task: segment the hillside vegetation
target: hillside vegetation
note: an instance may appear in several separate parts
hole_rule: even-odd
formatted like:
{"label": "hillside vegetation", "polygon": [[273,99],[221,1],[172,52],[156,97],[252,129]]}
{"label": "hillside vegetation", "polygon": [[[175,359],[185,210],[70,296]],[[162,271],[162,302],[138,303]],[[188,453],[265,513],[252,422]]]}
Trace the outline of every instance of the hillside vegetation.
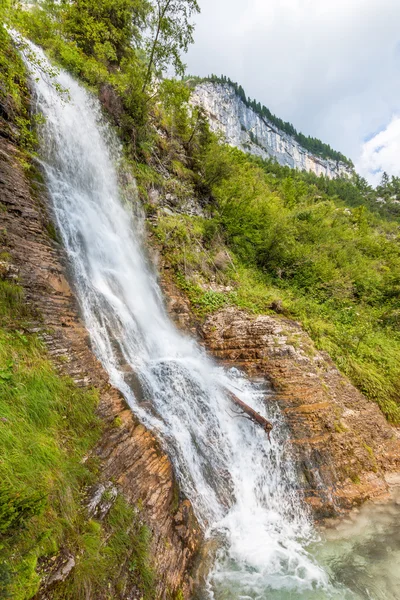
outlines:
{"label": "hillside vegetation", "polygon": [[[379,190],[372,190],[362,178],[331,180],[293,171],[249,156],[223,145],[209,129],[202,110],[188,108],[190,92],[184,81],[158,78],[166,65],[171,63],[180,75],[185,70],[180,56],[192,39],[191,16],[199,9],[196,2],[129,0],[72,0],[67,3],[44,1],[28,9],[9,9],[6,16],[22,33],[43,46],[56,62],[65,67],[99,94],[124,144],[126,160],[135,175],[152,232],[178,284],[186,292],[199,316],[230,304],[256,313],[273,312],[300,320],[319,348],[327,351],[339,367],[367,397],[377,402],[391,423],[400,424],[400,297],[399,180],[384,177]],[[151,597],[151,574],[146,561],[146,533],[139,524],[127,533],[127,524],[136,518],[120,500],[106,525],[82,520],[81,490],[95,478],[95,468],[80,460],[100,436],[101,427],[95,415],[96,393],[82,392],[52,369],[42,344],[24,330],[25,316],[20,288],[5,281],[1,284],[0,374],[1,392],[0,443],[3,457],[0,466],[0,567],[1,593],[19,599],[31,597],[38,587],[37,558],[52,555],[66,540],[85,556],[65,597],[83,598],[88,585],[96,591],[113,572],[120,556],[129,547],[138,549],[132,563],[144,567],[134,573],[146,596]],[[22,100],[26,90],[25,74],[6,31],[0,27],[1,51],[0,99],[3,117],[11,115],[20,130],[27,163],[34,148],[34,127]]]}
{"label": "hillside vegetation", "polygon": [[[0,255],[0,599],[29,600],[37,595],[43,574],[70,556],[78,557],[71,576],[51,592],[53,598],[116,598],[115,590],[122,591],[129,583],[140,591],[143,599],[154,599],[154,575],[149,554],[150,532],[142,521],[140,509],[129,505],[119,493],[104,520],[89,516],[86,508],[88,490],[99,482],[99,465],[92,453],[102,434],[104,426],[97,415],[98,392],[94,389],[80,389],[70,377],[62,376],[52,363],[44,345],[33,329],[46,328],[40,315],[29,306],[17,272],[13,271],[12,256],[2,248]],[[36,145],[35,125],[39,120],[30,116],[27,75],[24,65],[4,27],[0,25],[0,135],[18,142],[19,152],[14,168],[25,169],[29,177],[33,176],[31,159]],[[1,228],[0,237],[2,246],[7,246],[7,229]],[[0,212],[5,213],[9,208],[0,202]],[[0,12],[0,23],[5,15]],[[49,229],[50,238],[55,232]]]}
{"label": "hillside vegetation", "polygon": [[[331,180],[308,173],[299,173],[271,162],[262,161],[225,146],[210,131],[201,109],[188,109],[190,91],[183,80],[156,79],[169,61],[181,75],[184,67],[179,54],[191,42],[192,29],[187,18],[199,9],[195,2],[173,3],[176,12],[167,12],[162,24],[162,35],[158,31],[160,8],[170,7],[168,2],[147,3],[142,0],[95,1],[77,0],[65,5],[46,1],[29,11],[18,10],[11,16],[19,29],[46,48],[53,58],[97,90],[119,131],[152,226],[181,286],[185,288],[197,308],[204,313],[229,303],[260,312],[274,310],[301,321],[319,347],[329,352],[342,372],[348,375],[361,391],[378,404],[393,423],[400,423],[400,401],[398,356],[400,311],[399,200],[400,185],[397,178],[384,177],[378,190],[374,190],[361,178]],[[184,215],[193,203],[203,211],[200,217]],[[158,200],[149,202],[148,194],[156,189]],[[166,214],[163,205],[169,205],[177,214]],[[179,7],[188,9],[179,14]]]}
{"label": "hillside vegetation", "polygon": [[[399,326],[400,322],[400,253],[398,224],[385,221],[361,205],[349,208],[339,197],[322,191],[306,177],[293,172],[289,175],[279,167],[254,160],[231,148],[221,148],[219,152],[225,164],[225,174],[212,184],[213,203],[208,208],[207,218],[197,217],[161,215],[155,229],[170,263],[174,266],[181,286],[188,291],[196,308],[201,312],[211,311],[229,303],[258,313],[275,311],[300,321],[313,338],[318,348],[328,352],[339,367],[367,397],[376,400],[390,421],[399,423],[399,369],[397,357],[400,350]],[[216,168],[213,161],[209,166],[210,172]]]}
{"label": "hillside vegetation", "polygon": [[[193,38],[192,16],[199,9],[195,0],[180,2],[173,0],[72,0],[65,4],[46,0],[29,8],[9,7],[1,16],[33,41],[43,46],[56,63],[66,68],[99,95],[124,145],[125,158],[135,174],[151,232],[180,287],[185,291],[200,317],[229,304],[257,313],[273,312],[301,321],[319,348],[328,352],[339,367],[367,397],[377,402],[391,423],[400,424],[400,240],[399,223],[400,179],[384,177],[377,191],[360,178],[330,180],[251,157],[222,144],[210,130],[201,109],[189,109],[190,90],[184,81],[159,78],[166,65],[172,65],[180,76],[184,71],[181,55]],[[96,465],[82,460],[99,438],[102,428],[95,414],[96,393],[79,391],[69,379],[61,377],[51,366],[42,343],[26,329],[31,317],[26,311],[21,288],[14,282],[0,280],[0,597],[31,598],[41,582],[37,570],[38,560],[48,559],[66,544],[81,556],[80,566],[61,592],[65,597],[84,598],[88,589],[95,595],[117,577],[120,556],[131,556],[133,577],[145,597],[152,598],[153,581],[147,553],[148,532],[120,497],[105,523],[83,519],[82,506],[84,489],[96,479]],[[28,111],[26,73],[6,30],[0,26],[0,117],[12,121],[18,132],[27,170],[35,147],[35,123]],[[2,264],[10,259],[2,254]]]}
{"label": "hillside vegetation", "polygon": [[[36,335],[29,333],[30,316],[26,308],[22,289],[15,283],[0,281],[0,566],[0,598],[30,599],[38,592],[42,574],[57,556],[66,549],[79,559],[70,578],[53,593],[53,598],[73,598],[98,597],[108,586],[110,590],[127,583],[121,575],[121,566],[128,560],[131,564],[131,578],[148,600],[153,598],[153,578],[148,555],[149,530],[141,523],[139,513],[127,504],[122,496],[118,496],[105,520],[88,517],[84,508],[86,490],[97,482],[98,466],[90,453],[100,436],[103,426],[96,415],[97,391],[81,391],[70,378],[60,376],[49,361],[45,348]],[[8,258],[2,255],[2,263]]]}

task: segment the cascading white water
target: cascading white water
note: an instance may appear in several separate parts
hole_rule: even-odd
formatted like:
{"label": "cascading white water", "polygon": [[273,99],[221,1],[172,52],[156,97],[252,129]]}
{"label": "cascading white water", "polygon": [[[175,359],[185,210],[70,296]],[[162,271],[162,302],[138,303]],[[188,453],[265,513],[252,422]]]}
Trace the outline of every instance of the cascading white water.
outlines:
{"label": "cascading white water", "polygon": [[[141,247],[141,221],[133,212],[130,192],[120,190],[118,178],[119,145],[102,118],[98,102],[65,72],[61,71],[56,81],[69,91],[69,99],[63,99],[51,78],[31,65],[37,110],[46,117],[41,132],[40,155],[57,223],[69,258],[77,295],[94,350],[109,374],[111,383],[122,391],[133,410],[145,424],[157,432],[172,459],[183,490],[192,502],[198,517],[208,536],[218,538],[219,546],[216,561],[208,582],[208,596],[217,599],[347,598],[347,592],[334,590],[325,572],[305,549],[313,536],[313,528],[297,488],[297,475],[291,462],[285,425],[275,402],[264,402],[268,391],[260,384],[248,381],[239,371],[219,369],[197,344],[177,331],[166,314],[155,275],[149,267]],[[274,423],[270,444],[262,430],[247,420],[230,417],[231,402],[223,392],[224,386],[232,389],[246,402]],[[46,60],[42,52],[35,48],[44,65]]]}

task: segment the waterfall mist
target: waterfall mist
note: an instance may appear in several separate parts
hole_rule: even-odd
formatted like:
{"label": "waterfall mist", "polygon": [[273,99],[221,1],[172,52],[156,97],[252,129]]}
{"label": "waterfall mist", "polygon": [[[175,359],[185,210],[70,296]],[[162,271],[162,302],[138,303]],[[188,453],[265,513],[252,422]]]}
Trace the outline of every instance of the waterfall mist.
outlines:
{"label": "waterfall mist", "polygon": [[[156,433],[172,459],[182,490],[191,501],[207,537],[218,541],[217,555],[204,592],[205,597],[221,599],[304,599],[351,598],[350,592],[332,586],[327,573],[307,550],[307,546],[314,538],[313,526],[299,491],[298,477],[290,457],[290,447],[283,417],[265,384],[248,380],[240,371],[218,367],[194,341],[177,330],[166,313],[156,275],[146,259],[142,237],[143,222],[137,209],[134,184],[124,188],[119,181],[122,151],[113,133],[104,121],[98,101],[63,70],[56,81],[69,92],[66,98],[56,89],[54,80],[31,64],[35,109],[46,117],[40,129],[40,157],[55,217],[69,261],[73,283],[94,351],[108,373],[112,384],[120,390],[139,419]],[[270,444],[262,429],[245,419],[231,418],[232,402],[223,391],[231,388],[243,401],[274,423]],[[47,60],[40,49],[31,46],[45,65]]]}

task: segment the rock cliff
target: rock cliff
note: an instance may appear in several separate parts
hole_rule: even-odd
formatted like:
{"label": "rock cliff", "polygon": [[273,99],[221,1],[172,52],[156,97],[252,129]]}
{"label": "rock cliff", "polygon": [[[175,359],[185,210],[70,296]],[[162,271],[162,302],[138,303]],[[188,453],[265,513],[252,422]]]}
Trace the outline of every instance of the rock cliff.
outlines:
{"label": "rock cliff", "polygon": [[385,474],[400,471],[400,438],[398,430],[390,426],[376,404],[369,401],[339,372],[327,354],[317,351],[312,341],[296,322],[281,317],[265,316],[254,317],[236,309],[223,309],[207,319],[202,328],[205,344],[217,358],[225,362],[241,367],[251,374],[266,377],[276,392],[275,398],[284,414],[292,437],[293,449],[297,459],[305,497],[317,516],[321,518],[332,516],[367,500],[385,496],[388,490]]}
{"label": "rock cliff", "polygon": [[266,379],[276,392],[271,401],[277,402],[285,417],[290,431],[293,455],[297,464],[302,492],[317,519],[324,519],[336,516],[366,501],[388,497],[389,483],[400,470],[400,433],[387,422],[377,405],[365,398],[337,369],[328,355],[316,349],[313,342],[298,323],[284,317],[267,315],[255,316],[233,307],[221,309],[201,322],[195,318],[183,293],[174,286],[167,269],[164,273],[164,287],[171,316],[182,329],[197,333],[201,341],[214,357],[225,365],[241,368],[251,376]]}
{"label": "rock cliff", "polygon": [[[152,533],[152,549],[157,577],[157,600],[166,599],[183,590],[184,599],[191,596],[191,583],[187,574],[202,537],[189,501],[180,498],[170,461],[153,435],[138,422],[118,392],[109,385],[107,375],[92,353],[68,279],[68,270],[63,250],[54,238],[44,185],[38,179],[35,183],[35,194],[24,169],[24,159],[15,142],[13,128],[3,123],[0,127],[0,183],[1,199],[0,224],[3,248],[10,255],[12,271],[24,287],[27,301],[39,317],[31,326],[41,337],[60,372],[71,376],[79,386],[97,388],[100,398],[99,413],[104,423],[104,434],[94,452],[99,462],[99,480],[89,499],[91,510],[101,511],[98,500],[104,490],[118,489],[133,506],[140,505]],[[255,317],[233,308],[221,310],[199,325],[191,314],[188,302],[172,285],[165,285],[171,312],[182,327],[199,333],[206,347],[221,361],[241,367],[250,374],[261,375],[271,382],[276,392],[275,398],[287,418],[306,498],[319,517],[326,517],[370,498],[383,497],[387,492],[386,473],[400,470],[400,442],[396,431],[387,423],[376,405],[367,401],[337,370],[327,356],[316,351],[311,341],[298,324],[282,318],[267,316]],[[52,598],[46,584],[57,585],[58,572],[50,572],[37,598]],[[66,553],[68,559],[62,569],[73,569],[75,558]],[[135,599],[135,589],[122,597]]]}
{"label": "rock cliff", "polygon": [[210,126],[213,131],[222,133],[227,143],[244,151],[263,158],[274,158],[282,165],[313,172],[317,175],[324,175],[330,178],[352,174],[351,168],[341,163],[316,156],[301,146],[293,137],[278,129],[271,123],[257,114],[242,101],[230,85],[208,82],[204,82],[197,85],[192,93],[191,102],[195,105],[203,107],[209,120]]}
{"label": "rock cliff", "polygon": [[[43,340],[59,372],[71,376],[78,386],[96,388],[100,398],[98,412],[104,423],[104,432],[101,440],[93,452],[99,465],[98,484],[89,493],[88,505],[93,512],[99,509],[99,500],[105,490],[118,490],[133,507],[142,506],[143,516],[152,533],[151,552],[156,573],[157,600],[173,598],[182,592],[185,599],[189,597],[191,584],[187,576],[188,568],[200,541],[200,531],[189,502],[181,498],[170,461],[153,435],[140,424],[126,404],[120,393],[110,386],[107,375],[90,350],[87,332],[80,320],[77,305],[67,279],[67,267],[62,248],[54,239],[51,215],[48,208],[44,186],[39,176],[33,186],[24,169],[25,156],[20,152],[14,138],[16,128],[1,119],[0,126],[0,194],[1,200],[0,223],[2,249],[10,258],[9,269],[24,289],[26,301],[37,318],[30,326]],[[63,551],[68,561],[58,560],[50,567],[37,598],[52,598],[52,587],[67,576],[79,557],[71,557],[66,547]],[[131,590],[112,590],[113,598],[137,598],[137,591]],[[129,568],[127,557],[121,556],[121,573]],[[110,590],[104,590],[104,598],[109,598]]]}

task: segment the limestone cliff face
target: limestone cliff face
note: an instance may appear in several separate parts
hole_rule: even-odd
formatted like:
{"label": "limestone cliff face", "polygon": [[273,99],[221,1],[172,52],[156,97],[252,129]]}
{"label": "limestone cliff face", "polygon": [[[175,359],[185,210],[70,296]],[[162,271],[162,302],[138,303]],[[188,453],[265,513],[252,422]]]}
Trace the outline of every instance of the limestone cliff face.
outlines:
{"label": "limestone cliff face", "polygon": [[293,137],[278,129],[266,119],[262,118],[250,108],[236,95],[235,91],[230,85],[209,82],[205,82],[197,85],[192,93],[191,100],[193,104],[204,108],[208,117],[211,129],[216,132],[221,132],[225,138],[227,143],[244,151],[263,158],[275,158],[281,165],[313,172],[317,175],[324,175],[331,178],[352,174],[352,170],[344,164],[331,160],[324,159],[314,155],[300,145]]}
{"label": "limestone cliff face", "polygon": [[[67,280],[66,262],[61,246],[49,236],[51,217],[48,210],[44,184],[37,180],[35,195],[22,165],[21,154],[13,139],[13,128],[0,119],[0,197],[1,201],[0,222],[2,249],[10,255],[13,275],[18,278],[25,291],[26,300],[37,316],[37,322],[32,323],[32,329],[43,339],[56,366],[62,373],[71,376],[78,385],[97,388],[100,398],[99,413],[104,422],[103,437],[94,452],[99,462],[99,480],[89,499],[90,511],[99,511],[99,500],[105,490],[116,489],[135,507],[139,505],[143,507],[143,515],[152,533],[152,552],[157,576],[157,600],[167,600],[183,589],[184,599],[190,596],[191,583],[187,575],[189,565],[200,541],[201,533],[189,502],[180,498],[171,463],[154,436],[139,423],[118,391],[109,385],[108,376],[91,351],[88,342],[88,334],[80,320],[75,298]],[[115,589],[112,598],[138,598],[136,590],[125,591],[123,596]],[[37,597],[43,600],[53,597],[45,582]],[[125,556],[121,556],[121,569],[130,567]],[[95,599],[109,598],[111,590],[104,590],[104,595]],[[53,577],[54,573],[49,572],[49,581]]]}

